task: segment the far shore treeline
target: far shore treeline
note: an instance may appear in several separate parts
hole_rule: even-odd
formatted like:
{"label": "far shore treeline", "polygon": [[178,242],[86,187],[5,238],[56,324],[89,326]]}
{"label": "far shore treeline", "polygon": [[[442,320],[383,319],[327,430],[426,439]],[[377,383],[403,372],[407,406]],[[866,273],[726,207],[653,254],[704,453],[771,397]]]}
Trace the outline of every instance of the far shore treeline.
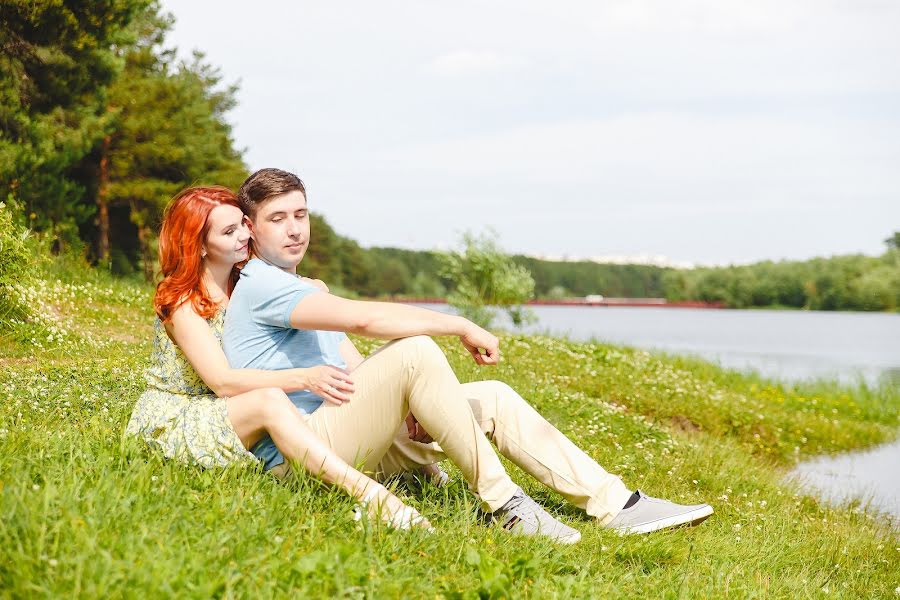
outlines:
{"label": "far shore treeline", "polygon": [[[153,0],[90,1],[74,4],[60,0],[13,0],[3,2],[0,14],[0,200],[13,222],[0,238],[31,230],[37,246],[57,254],[80,257],[119,276],[154,279],[155,234],[167,200],[186,185],[215,183],[235,188],[248,173],[225,116],[235,104],[236,88],[198,53],[185,62],[164,41],[173,21]],[[724,303],[727,307],[789,307],[828,310],[898,310],[900,306],[900,232],[886,239],[887,251],[879,257],[857,255],[686,270],[650,266],[547,261],[518,255],[512,259],[532,273],[538,298],[569,298],[600,294],[607,297],[660,298]],[[305,274],[321,278],[342,293],[363,296],[445,297],[456,284],[443,276],[438,252],[364,247],[338,233],[320,216],[313,216],[313,243],[303,266]],[[0,244],[0,258],[14,244]],[[0,280],[13,276],[0,265]]]}

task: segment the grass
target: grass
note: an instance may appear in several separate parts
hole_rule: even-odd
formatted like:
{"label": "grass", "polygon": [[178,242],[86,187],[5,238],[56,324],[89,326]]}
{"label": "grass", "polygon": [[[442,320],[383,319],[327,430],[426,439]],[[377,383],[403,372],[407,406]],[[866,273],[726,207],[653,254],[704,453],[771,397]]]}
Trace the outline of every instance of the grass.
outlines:
{"label": "grass", "polygon": [[[546,337],[503,336],[504,363],[494,370],[474,367],[455,340],[440,340],[461,379],[500,378],[515,387],[555,424],[629,485],[672,500],[712,502],[717,514],[699,528],[622,538],[598,527],[556,495],[536,485],[510,466],[515,480],[562,519],[583,532],[583,541],[572,548],[508,535],[479,525],[474,500],[458,478],[447,488],[401,494],[432,521],[438,533],[389,532],[377,524],[353,522],[350,499],[302,476],[283,483],[250,466],[209,471],[168,462],[120,434],[143,387],[142,372],[149,355],[152,317],[149,288],[91,272],[35,284],[32,292],[48,308],[49,319],[0,336],[0,591],[3,597],[453,597],[595,598],[599,597],[698,598],[900,598],[900,541],[881,518],[855,503],[835,508],[822,505],[782,480],[787,467],[801,457],[867,446],[892,439],[897,430],[900,390],[887,387],[844,387],[829,383],[789,387],[701,362],[601,344],[568,342]],[[377,345],[361,339],[364,351]]]}

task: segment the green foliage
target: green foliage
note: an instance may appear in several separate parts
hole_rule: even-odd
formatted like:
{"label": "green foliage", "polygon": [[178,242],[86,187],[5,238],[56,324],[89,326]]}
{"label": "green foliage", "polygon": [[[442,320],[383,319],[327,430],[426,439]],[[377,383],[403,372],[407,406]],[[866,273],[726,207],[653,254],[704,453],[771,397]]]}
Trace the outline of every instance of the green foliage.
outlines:
{"label": "green foliage", "polygon": [[900,263],[893,254],[898,250],[890,249],[881,257],[854,255],[818,258],[807,261],[760,262],[751,265],[671,271],[662,278],[668,300],[697,300],[725,303],[728,307],[778,306],[822,310],[897,310],[900,306]]}
{"label": "green foliage", "polygon": [[3,3],[0,43],[0,193],[4,198],[9,192],[35,217],[33,225],[42,229],[63,228],[62,239],[73,234],[72,226],[85,222],[94,212],[89,197],[91,176],[85,176],[84,162],[110,125],[104,109],[105,88],[120,72],[122,61],[117,49],[129,42],[128,25],[147,4],[146,0],[111,0],[100,2],[74,3],[57,0],[14,0]]}
{"label": "green foliage", "polygon": [[462,239],[463,251],[446,253],[441,256],[441,276],[450,280],[456,285],[447,298],[449,304],[458,310],[465,317],[485,327],[489,326],[495,316],[491,306],[503,307],[509,314],[514,324],[519,325],[528,320],[531,314],[520,306],[534,296],[534,281],[527,269],[517,264],[500,250],[494,240],[496,234],[485,234],[480,236],[466,232]]}
{"label": "green foliage", "polygon": [[56,247],[81,246],[80,238],[98,242],[98,258],[126,273],[130,263],[140,263],[146,275],[152,274],[155,234],[163,205],[178,190],[194,183],[216,183],[235,187],[247,173],[223,115],[234,106],[236,87],[222,85],[221,76],[197,54],[188,63],[177,62],[174,50],[162,48],[172,18],[162,14],[158,3],[150,0],[110,0],[77,4],[58,0],[36,2],[11,1],[3,4],[0,63],[0,193],[21,201],[35,230],[52,232]]}
{"label": "green foliage", "polygon": [[[442,277],[440,273],[441,267],[438,253],[430,251],[418,251],[393,248],[376,248],[367,249],[366,253],[372,257],[372,263],[378,271],[383,264],[393,264],[396,273],[398,265],[403,265],[406,275],[403,287],[394,284],[392,293],[418,297],[445,297],[450,281]],[[369,295],[375,296],[383,294],[387,291],[380,282],[380,277],[375,277]]]}
{"label": "green foliage", "polygon": [[551,297],[551,291],[555,288],[564,288],[570,297],[583,297],[589,295],[599,294],[610,297],[624,297],[643,298],[664,296],[662,279],[671,269],[645,265],[630,265],[604,264],[587,261],[551,261],[525,256],[513,256],[515,262],[527,268],[535,280],[535,292],[538,297]]}
{"label": "green foliage", "polygon": [[889,250],[900,250],[900,231],[892,233],[894,234],[885,240],[885,244],[888,246]]}
{"label": "green foliage", "polygon": [[431,274],[419,270],[411,281],[408,288],[409,293],[413,296],[421,298],[443,298],[447,292],[443,284]]}
{"label": "green foliage", "polygon": [[497,559],[489,552],[485,550],[480,551],[472,547],[466,547],[465,552],[465,561],[467,565],[475,570],[478,576],[478,588],[468,592],[464,592],[448,589],[448,597],[461,599],[476,598],[483,600],[490,600],[516,598],[522,595],[523,588],[527,587],[528,581],[540,573],[541,561],[538,556],[518,556],[511,562],[505,562]]}
{"label": "green foliage", "polygon": [[29,232],[14,221],[12,206],[0,201],[0,332],[8,332],[14,329],[16,324],[30,316],[32,311],[25,301],[20,291],[20,286],[28,283],[34,276],[33,254],[34,248],[28,241]]}
{"label": "green foliage", "polygon": [[247,174],[239,153],[234,150],[230,127],[222,117],[235,103],[236,86],[222,87],[220,73],[203,61],[203,55],[196,52],[191,63],[177,63],[174,51],[161,49],[165,36],[172,23],[171,18],[159,14],[154,5],[132,25],[137,41],[125,54],[125,69],[109,88],[107,110],[111,117],[111,131],[100,146],[101,171],[97,197],[99,204],[125,209],[134,228],[130,233],[137,236],[140,261],[149,280],[152,276],[155,254],[152,240],[159,227],[163,211],[170,198],[178,191],[190,185],[212,183],[236,188]]}

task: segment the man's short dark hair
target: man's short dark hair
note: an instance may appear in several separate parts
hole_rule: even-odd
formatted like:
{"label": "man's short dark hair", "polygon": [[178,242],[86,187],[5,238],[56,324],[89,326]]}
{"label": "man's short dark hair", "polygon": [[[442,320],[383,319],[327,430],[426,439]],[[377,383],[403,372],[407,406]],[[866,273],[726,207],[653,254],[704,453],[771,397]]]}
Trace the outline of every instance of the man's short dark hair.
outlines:
{"label": "man's short dark hair", "polygon": [[253,218],[258,208],[268,200],[274,197],[293,191],[300,191],[306,196],[305,186],[300,178],[295,174],[276,168],[265,168],[257,171],[248,177],[241,185],[237,195],[237,200],[243,212]]}

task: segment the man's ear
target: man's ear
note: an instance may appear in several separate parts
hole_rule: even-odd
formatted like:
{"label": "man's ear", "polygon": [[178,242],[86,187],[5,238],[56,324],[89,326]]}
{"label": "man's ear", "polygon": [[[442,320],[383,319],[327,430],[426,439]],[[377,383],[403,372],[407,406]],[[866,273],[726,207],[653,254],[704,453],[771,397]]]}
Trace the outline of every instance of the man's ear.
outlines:
{"label": "man's ear", "polygon": [[245,215],[244,214],[243,219],[244,223],[247,225],[249,233],[251,238],[255,240],[255,234],[252,221],[249,216]]}

